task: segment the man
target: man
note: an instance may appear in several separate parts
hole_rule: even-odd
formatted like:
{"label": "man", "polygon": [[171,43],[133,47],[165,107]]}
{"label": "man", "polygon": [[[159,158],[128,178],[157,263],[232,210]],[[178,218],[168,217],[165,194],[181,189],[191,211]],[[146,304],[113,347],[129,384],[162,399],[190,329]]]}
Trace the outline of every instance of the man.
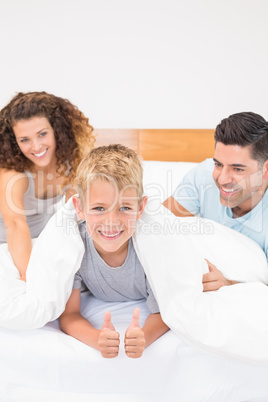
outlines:
{"label": "man", "polygon": [[[264,118],[257,114],[250,112],[236,113],[223,120],[216,128],[215,135],[215,149],[214,158],[205,160],[187,174],[171,196],[162,204],[177,216],[193,216],[198,214],[202,217],[212,219],[244,234],[258,243],[264,251],[268,260],[268,124]],[[230,285],[234,283],[225,279],[220,271],[208,262],[210,272],[203,277],[203,287],[204,291],[216,290],[225,285]]]}

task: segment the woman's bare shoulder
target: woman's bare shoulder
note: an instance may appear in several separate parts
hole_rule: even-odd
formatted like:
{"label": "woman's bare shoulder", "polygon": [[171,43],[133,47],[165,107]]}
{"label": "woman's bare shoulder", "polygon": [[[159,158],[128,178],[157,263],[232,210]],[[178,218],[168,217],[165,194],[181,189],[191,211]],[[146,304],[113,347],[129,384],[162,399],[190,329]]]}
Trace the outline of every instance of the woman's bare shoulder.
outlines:
{"label": "woman's bare shoulder", "polygon": [[23,188],[27,188],[28,186],[28,177],[26,173],[24,172],[18,172],[12,169],[10,169],[0,168],[0,185],[2,186],[4,185],[5,187],[7,183],[11,181],[14,183],[17,183],[17,185],[22,187]]}

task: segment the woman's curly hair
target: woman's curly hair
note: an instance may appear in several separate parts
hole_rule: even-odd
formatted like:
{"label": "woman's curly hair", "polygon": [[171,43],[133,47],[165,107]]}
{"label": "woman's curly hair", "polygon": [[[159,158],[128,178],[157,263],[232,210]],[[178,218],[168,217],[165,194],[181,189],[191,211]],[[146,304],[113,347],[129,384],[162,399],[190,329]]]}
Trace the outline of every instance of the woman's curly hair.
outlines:
{"label": "woman's curly hair", "polygon": [[56,142],[56,149],[55,153],[58,173],[62,176],[66,176],[66,172],[69,168],[68,177],[65,184],[68,182],[73,183],[78,165],[83,158],[94,145],[95,139],[93,133],[93,129],[88,120],[81,111],[68,100],[43,92],[30,92],[28,93],[18,93],[0,112],[0,168],[13,169],[19,172],[31,169],[33,164],[21,151],[18,145],[14,134],[13,127],[17,121],[30,119],[34,117],[46,117],[53,128]]}

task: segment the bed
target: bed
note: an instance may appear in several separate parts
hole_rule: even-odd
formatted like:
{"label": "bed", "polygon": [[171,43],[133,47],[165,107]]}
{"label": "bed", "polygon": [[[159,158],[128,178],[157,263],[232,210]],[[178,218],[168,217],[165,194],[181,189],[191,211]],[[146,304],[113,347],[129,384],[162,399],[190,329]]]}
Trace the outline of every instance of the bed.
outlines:
{"label": "bed", "polygon": [[[126,357],[122,348],[117,359],[103,359],[97,351],[66,335],[59,330],[58,320],[54,319],[41,328],[18,330],[7,328],[0,328],[0,401],[38,402],[43,401],[78,401],[107,402],[144,401],[229,402],[248,401],[263,402],[268,400],[268,359],[259,351],[259,359],[247,359],[233,353],[219,353],[216,347],[209,348],[196,342],[181,329],[174,328],[145,350],[141,359],[133,360]],[[144,160],[144,183],[145,191],[152,200],[151,210],[168,196],[184,174],[198,162],[213,155],[213,130],[106,130],[96,130],[97,138],[97,145],[112,143],[121,143],[129,146],[139,152]],[[129,323],[134,307],[139,306],[141,311],[140,324],[144,321],[149,313],[144,302],[114,303],[104,303],[85,293],[82,296],[82,312],[96,327],[101,327],[105,309],[111,311],[113,323],[123,339],[125,330]],[[163,310],[167,318],[172,311],[171,306],[163,303]],[[160,298],[161,287],[155,282],[155,290]],[[267,335],[267,328],[264,327],[263,335]],[[243,343],[243,339],[238,338],[238,343]],[[258,343],[257,337],[251,343]],[[141,239],[141,248],[145,239]]]}

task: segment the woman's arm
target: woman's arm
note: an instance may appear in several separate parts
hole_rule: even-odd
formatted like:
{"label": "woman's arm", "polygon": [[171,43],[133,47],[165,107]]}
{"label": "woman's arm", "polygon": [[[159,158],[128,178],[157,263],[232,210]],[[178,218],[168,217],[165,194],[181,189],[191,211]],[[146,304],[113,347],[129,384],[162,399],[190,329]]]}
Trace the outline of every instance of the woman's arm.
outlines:
{"label": "woman's arm", "polygon": [[26,220],[26,216],[24,206],[24,195],[28,188],[29,183],[27,176],[23,173],[19,173],[12,170],[7,170],[1,169],[0,174],[0,211],[5,225],[8,248],[15,265],[19,271],[22,280],[26,281],[26,272],[32,248],[32,245],[30,231]]}

